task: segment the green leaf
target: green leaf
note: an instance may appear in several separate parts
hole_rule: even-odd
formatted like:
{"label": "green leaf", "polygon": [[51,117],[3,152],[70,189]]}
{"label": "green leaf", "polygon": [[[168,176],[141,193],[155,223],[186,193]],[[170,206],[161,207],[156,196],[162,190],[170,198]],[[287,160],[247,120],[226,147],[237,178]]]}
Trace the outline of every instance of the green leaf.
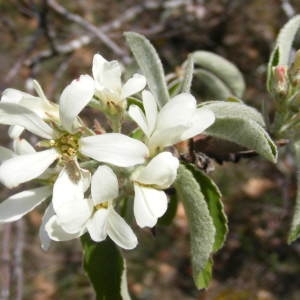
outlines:
{"label": "green leaf", "polygon": [[212,179],[199,169],[192,164],[188,164],[187,167],[193,174],[195,178],[200,186],[202,194],[203,194],[208,206],[209,211],[213,221],[216,231],[213,251],[215,252],[222,248],[228,232],[228,223],[227,218],[225,214],[223,204],[221,200],[222,195],[219,189]]}
{"label": "green leaf", "polygon": [[213,262],[212,258],[209,258],[206,265],[201,273],[199,274],[198,279],[198,289],[207,288],[212,278],[212,272]]}
{"label": "green leaf", "polygon": [[211,254],[212,254],[214,242],[215,232],[214,224],[209,212],[208,207],[200,188],[191,171],[189,171],[184,165],[180,165],[175,183],[175,188],[179,198],[183,203],[187,217],[190,231],[193,276],[195,284],[199,288],[203,288],[203,276],[202,272],[204,271]]}
{"label": "green leaf", "polygon": [[243,95],[245,88],[245,83],[243,77],[241,73],[236,66],[224,58],[216,54],[205,51],[197,51],[192,54],[194,61],[195,65],[211,73],[221,81],[230,91],[231,95],[239,97]]}
{"label": "green leaf", "polygon": [[198,80],[194,86],[197,87],[197,91],[199,91],[199,94],[205,99],[224,99],[229,97],[232,96],[232,92],[230,90],[222,80],[212,73],[206,70],[200,69],[195,69],[194,74],[195,78],[199,79]]}
{"label": "green leaf", "polygon": [[144,111],[143,102],[140,100],[134,97],[128,97],[127,100],[127,106],[129,107],[131,105],[136,105],[141,109],[143,110],[141,111]]}
{"label": "green leaf", "polygon": [[270,59],[268,64],[267,73],[267,89],[270,94],[272,91],[271,83],[273,78],[273,76],[272,71],[273,67],[277,66],[279,62],[279,47],[277,46],[271,54]]}
{"label": "green leaf", "polygon": [[242,103],[222,101],[206,101],[208,102],[201,103],[201,107],[205,107],[213,111],[217,119],[222,118],[226,118],[230,119],[233,117],[238,116],[247,120],[248,119],[252,120],[256,122],[261,126],[264,127],[265,123],[262,114],[254,108],[253,108]]}
{"label": "green leaf", "polygon": [[300,15],[296,15],[287,22],[280,31],[278,36],[276,42],[274,49],[271,54],[268,65],[267,80],[267,87],[269,92],[271,90],[272,70],[272,66],[283,65],[289,65],[289,61],[291,50],[296,34],[299,29],[300,25]]}
{"label": "green leaf", "polygon": [[183,79],[181,83],[180,90],[179,92],[182,93],[190,93],[192,83],[194,67],[194,62],[192,54],[191,56],[190,54],[184,66],[184,75]]}
{"label": "green leaf", "polygon": [[238,115],[233,115],[230,117],[217,117],[215,123],[206,130],[205,134],[227,140],[235,143],[250,149],[254,150],[265,158],[275,163],[277,159],[277,148],[267,132],[255,121],[251,119],[247,119],[243,118]]}
{"label": "green leaf", "polygon": [[297,166],[297,192],[295,205],[293,217],[291,226],[288,238],[288,243],[290,244],[300,237],[300,233],[300,141],[298,141],[293,144],[296,157],[295,158]]}
{"label": "green leaf", "polygon": [[174,97],[175,96],[179,93],[181,85],[181,83],[179,79],[176,79],[174,80],[168,84],[168,90],[170,97]]}
{"label": "green leaf", "polygon": [[84,262],[84,268],[93,286],[96,293],[96,300],[129,300],[131,299],[128,293],[126,274],[126,266],[125,261],[121,255],[119,250],[115,244],[108,238],[104,242],[97,243],[91,240],[88,234],[85,234],[81,239],[83,248]]}
{"label": "green leaf", "polygon": [[158,55],[155,49],[148,39],[147,39],[142,35],[132,32],[126,32],[125,36],[127,43],[133,54],[139,66],[147,80],[148,85],[150,90],[158,102],[159,107],[161,107],[169,101],[169,96],[163,68],[162,64]]}

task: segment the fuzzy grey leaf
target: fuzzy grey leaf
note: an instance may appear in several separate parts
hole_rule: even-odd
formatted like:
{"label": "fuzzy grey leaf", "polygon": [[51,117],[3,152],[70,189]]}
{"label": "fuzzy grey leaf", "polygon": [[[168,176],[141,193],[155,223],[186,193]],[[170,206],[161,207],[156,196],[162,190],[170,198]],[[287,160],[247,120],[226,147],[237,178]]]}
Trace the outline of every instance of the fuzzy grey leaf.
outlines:
{"label": "fuzzy grey leaf", "polygon": [[165,76],[162,64],[158,55],[155,49],[148,39],[147,39],[142,35],[132,32],[126,32],[125,35],[127,43],[133,54],[139,66],[147,80],[148,85],[150,90],[158,101],[158,105],[161,107],[169,101],[169,97],[167,85],[165,80]]}

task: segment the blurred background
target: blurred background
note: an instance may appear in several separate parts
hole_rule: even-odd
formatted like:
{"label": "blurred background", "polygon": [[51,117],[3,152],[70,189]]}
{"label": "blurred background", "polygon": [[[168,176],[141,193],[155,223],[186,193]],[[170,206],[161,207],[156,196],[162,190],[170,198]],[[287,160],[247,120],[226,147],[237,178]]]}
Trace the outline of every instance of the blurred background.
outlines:
{"label": "blurred background", "polygon": [[[91,73],[91,64],[94,53],[99,52],[109,60],[116,59],[127,65],[133,61],[123,37],[123,31],[134,31],[144,34],[154,44],[164,64],[166,73],[175,72],[190,52],[197,50],[208,50],[223,56],[237,65],[245,77],[247,88],[243,101],[261,110],[272,112],[272,103],[266,92],[265,85],[266,64],[278,31],[289,18],[300,12],[300,2],[296,0],[249,1],[237,0],[171,0],[167,1],[107,0],[48,1],[26,0],[0,0],[0,92],[11,86],[32,93],[31,79],[35,78],[40,82],[50,100],[56,101],[64,86],[81,73]],[[280,163],[276,166],[259,158],[243,159],[237,163],[225,162],[215,165],[215,171],[210,174],[218,184],[223,194],[223,200],[229,220],[229,233],[225,246],[214,258],[214,278],[207,291],[198,291],[193,284],[190,262],[188,228],[183,208],[179,205],[174,224],[168,227],[158,226],[154,237],[150,231],[136,230],[140,241],[137,249],[124,253],[128,260],[128,277],[130,293],[137,299],[186,300],[198,299],[209,300],[246,300],[300,299],[300,246],[299,241],[288,247],[286,241],[296,189],[294,164],[288,146],[281,150]],[[41,300],[52,299],[93,299],[93,292],[81,268],[81,247],[79,241],[53,244],[48,252],[42,252],[37,232],[45,206],[41,206],[20,221],[0,226],[0,300],[15,299]],[[1,145],[8,145],[7,127],[0,126]],[[16,191],[9,191],[0,186],[1,200]]]}

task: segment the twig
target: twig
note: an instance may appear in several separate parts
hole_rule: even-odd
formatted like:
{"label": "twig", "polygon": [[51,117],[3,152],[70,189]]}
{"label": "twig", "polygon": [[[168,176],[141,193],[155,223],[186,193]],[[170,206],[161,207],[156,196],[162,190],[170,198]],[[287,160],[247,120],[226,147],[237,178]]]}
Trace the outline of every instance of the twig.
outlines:
{"label": "twig", "polygon": [[54,0],[47,0],[48,6],[52,8],[55,11],[67,19],[71,21],[76,23],[92,33],[98,38],[108,47],[112,50],[118,55],[126,60],[128,56],[126,52],[122,49],[106,35],[99,28],[92,24],[88,22],[80,16],[70,12]]}
{"label": "twig", "polygon": [[23,260],[24,238],[24,228],[25,224],[22,218],[16,224],[16,236],[15,240],[14,259],[14,265],[13,274],[15,282],[15,299],[18,300],[22,300],[23,296],[23,286],[24,282],[23,269]]}
{"label": "twig", "polygon": [[[105,33],[111,30],[115,30],[120,28],[125,22],[128,22],[136,18],[140,14],[146,10],[154,10],[160,8],[162,5],[155,2],[146,1],[148,2],[143,5],[137,5],[127,9],[122,15],[118,17],[113,21],[107,23],[97,28],[101,32]],[[57,53],[62,55],[71,53],[72,52],[91,43],[93,39],[90,35],[83,35],[82,36],[64,44],[56,44],[56,49]],[[27,60],[25,63],[29,67],[40,62],[48,59],[54,56],[53,51],[48,49],[40,52],[32,58]]]}
{"label": "twig", "polygon": [[48,91],[47,92],[47,96],[48,94],[50,98],[53,97],[54,93],[56,90],[62,76],[63,76],[69,65],[72,57],[72,55],[67,56],[64,60],[59,66],[54,74],[53,78],[52,83],[49,87]]}
{"label": "twig", "polygon": [[290,0],[281,0],[281,6],[284,12],[288,18],[291,18],[296,14],[295,10],[289,1]]}
{"label": "twig", "polygon": [[10,251],[10,242],[12,225],[10,224],[4,224],[3,227],[2,245],[1,266],[1,293],[0,291],[1,300],[9,300],[10,298],[10,288],[11,278]]}

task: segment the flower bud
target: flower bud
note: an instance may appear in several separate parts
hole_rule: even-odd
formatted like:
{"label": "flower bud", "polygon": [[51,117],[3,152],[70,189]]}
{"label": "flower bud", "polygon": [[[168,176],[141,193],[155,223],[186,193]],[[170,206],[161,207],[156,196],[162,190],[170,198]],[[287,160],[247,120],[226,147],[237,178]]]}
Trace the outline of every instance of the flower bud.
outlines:
{"label": "flower bud", "polygon": [[287,71],[288,70],[287,66],[282,65],[278,65],[280,66],[273,67],[272,72],[273,70],[273,76],[272,89],[274,94],[282,98],[286,96],[287,96],[289,89],[289,81]]}
{"label": "flower bud", "polygon": [[289,71],[289,73],[292,85],[295,87],[300,87],[300,48],[296,53],[294,60]]}

